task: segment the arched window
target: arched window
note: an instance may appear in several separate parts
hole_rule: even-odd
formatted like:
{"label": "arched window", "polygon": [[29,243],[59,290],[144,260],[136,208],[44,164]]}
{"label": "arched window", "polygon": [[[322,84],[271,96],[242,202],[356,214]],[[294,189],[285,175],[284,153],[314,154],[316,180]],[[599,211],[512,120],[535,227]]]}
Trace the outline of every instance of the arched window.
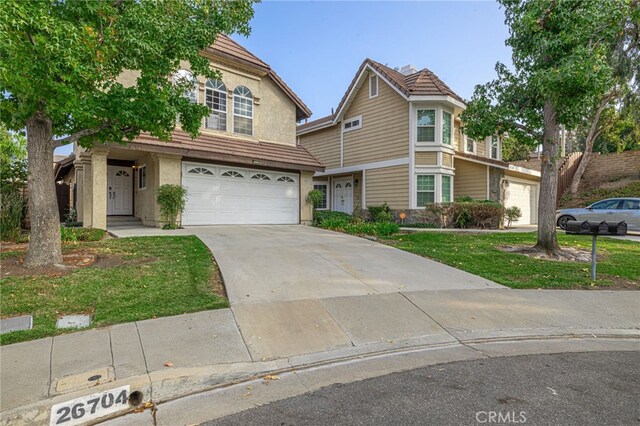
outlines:
{"label": "arched window", "polygon": [[291,178],[286,176],[282,176],[277,179],[277,181],[282,182],[291,183],[295,183],[295,181]]}
{"label": "arched window", "polygon": [[248,135],[252,135],[253,105],[253,97],[250,90],[243,86],[238,86],[234,91],[234,133],[238,133]]}
{"label": "arched window", "polygon": [[260,180],[271,180],[267,175],[260,173],[256,174],[254,174],[251,178],[251,179]]}
{"label": "arched window", "polygon": [[210,170],[206,168],[198,167],[188,170],[190,171],[187,172],[191,174],[208,175],[213,175],[214,173]]}
{"label": "arched window", "polygon": [[240,178],[244,178],[244,176],[240,173],[236,171],[230,170],[232,171],[227,171],[223,173],[222,174],[223,177],[229,177]]}
{"label": "arched window", "polygon": [[206,128],[226,131],[227,113],[227,101],[226,86],[219,80],[210,80],[207,81],[205,88],[205,100],[206,106],[210,108],[211,113],[205,120],[205,124]]}
{"label": "arched window", "polygon": [[174,74],[173,81],[175,83],[185,84],[191,81],[191,85],[184,91],[183,96],[188,99],[193,103],[198,103],[198,84],[197,80],[194,76],[190,71],[184,69],[180,69]]}

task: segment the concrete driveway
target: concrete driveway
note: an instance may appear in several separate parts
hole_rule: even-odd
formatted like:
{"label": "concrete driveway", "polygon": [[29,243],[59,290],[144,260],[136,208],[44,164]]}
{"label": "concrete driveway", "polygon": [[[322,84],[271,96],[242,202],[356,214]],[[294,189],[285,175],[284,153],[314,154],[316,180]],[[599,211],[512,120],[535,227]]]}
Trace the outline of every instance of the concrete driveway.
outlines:
{"label": "concrete driveway", "polygon": [[297,225],[281,226],[199,226],[186,228],[202,240],[212,251],[220,267],[225,283],[231,305],[247,304],[304,299],[316,299],[334,297],[427,290],[445,290],[503,288],[493,282],[418,256],[358,237],[311,227]]}

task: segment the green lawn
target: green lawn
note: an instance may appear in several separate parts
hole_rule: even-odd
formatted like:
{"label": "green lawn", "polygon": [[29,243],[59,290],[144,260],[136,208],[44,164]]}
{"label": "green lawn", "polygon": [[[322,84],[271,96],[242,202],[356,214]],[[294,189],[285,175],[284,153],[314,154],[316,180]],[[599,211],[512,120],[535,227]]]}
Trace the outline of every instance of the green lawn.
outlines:
{"label": "green lawn", "polygon": [[[228,307],[228,300],[214,293],[214,286],[219,279],[219,275],[211,255],[206,246],[194,236],[167,237],[155,237],[111,239],[94,242],[65,245],[65,252],[91,250],[106,258],[92,266],[79,269],[67,275],[54,277],[40,276],[7,277],[0,281],[1,300],[0,305],[2,317],[20,314],[34,314],[34,326],[32,330],[8,333],[0,336],[0,344],[7,344],[55,335],[64,332],[54,327],[59,314],[91,313],[93,317],[92,327],[212,309]],[[16,251],[5,255],[6,260],[11,255],[16,256]]]}
{"label": "green lawn", "polygon": [[[389,242],[393,246],[443,263],[483,277],[512,288],[574,288],[591,287],[590,263],[550,261],[531,258],[520,254],[508,253],[496,248],[496,246],[519,245],[534,245],[536,233],[465,234],[438,232],[424,232],[393,236]],[[640,244],[635,242],[616,240],[608,238],[598,238],[598,262],[596,286],[640,289]],[[557,235],[561,245],[591,250],[591,237]]]}

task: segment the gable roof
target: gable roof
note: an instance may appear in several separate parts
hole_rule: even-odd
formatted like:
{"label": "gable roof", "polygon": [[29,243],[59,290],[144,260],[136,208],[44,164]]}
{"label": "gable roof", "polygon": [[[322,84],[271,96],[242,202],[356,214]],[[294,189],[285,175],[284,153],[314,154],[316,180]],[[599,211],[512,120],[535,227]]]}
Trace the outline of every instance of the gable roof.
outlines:
{"label": "gable roof", "polygon": [[310,117],[312,113],[310,109],[267,63],[263,61],[226,35],[220,33],[213,44],[206,51],[220,57],[257,69],[269,76],[282,91],[293,101],[296,106],[296,120]]}
{"label": "gable roof", "polygon": [[361,78],[365,69],[369,68],[381,76],[407,100],[412,96],[447,96],[465,105],[464,99],[457,94],[436,75],[433,72],[426,68],[409,75],[405,75],[394,69],[368,58],[362,63],[344,94],[334,114],[297,126],[297,133],[304,133],[332,125],[336,123],[340,115],[353,97],[354,93],[354,88],[361,83]]}

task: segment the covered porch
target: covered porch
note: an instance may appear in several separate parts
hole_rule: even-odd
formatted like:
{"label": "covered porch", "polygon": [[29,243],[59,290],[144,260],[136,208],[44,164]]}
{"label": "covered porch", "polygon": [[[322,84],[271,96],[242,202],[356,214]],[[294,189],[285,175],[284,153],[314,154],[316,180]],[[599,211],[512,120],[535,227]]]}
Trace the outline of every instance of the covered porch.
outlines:
{"label": "covered porch", "polygon": [[156,153],[117,146],[110,147],[97,147],[79,152],[74,163],[77,196],[76,205],[78,221],[82,222],[84,227],[106,229],[109,220],[139,219],[135,221],[146,226],[158,227],[163,224],[155,198],[157,188],[164,184],[181,185],[181,155]]}

